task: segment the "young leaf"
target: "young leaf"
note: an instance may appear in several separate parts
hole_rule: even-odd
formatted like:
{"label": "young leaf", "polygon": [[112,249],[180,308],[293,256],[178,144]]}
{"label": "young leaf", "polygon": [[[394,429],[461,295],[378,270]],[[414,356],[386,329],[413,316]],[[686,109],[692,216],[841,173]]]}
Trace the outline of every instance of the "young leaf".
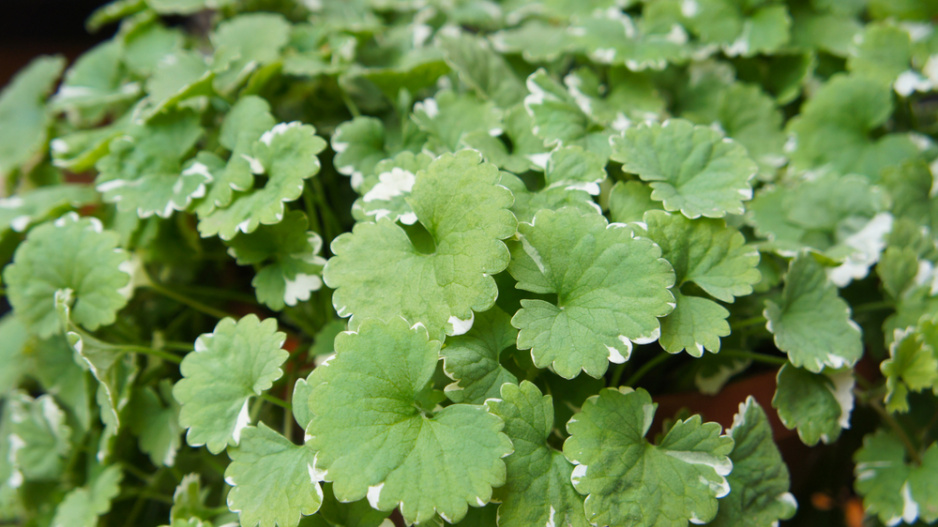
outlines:
{"label": "young leaf", "polygon": [[938,469],[938,444],[932,443],[921,457],[921,464],[914,465],[908,462],[907,453],[902,441],[892,432],[881,429],[864,437],[863,446],[854,454],[856,480],[855,485],[857,492],[863,497],[864,505],[868,513],[877,515],[882,522],[888,525],[895,525],[901,522],[913,524],[919,519],[927,523],[938,521],[938,493],[936,489],[935,474]]}
{"label": "young leaf", "polygon": [[64,111],[72,123],[79,125],[95,124],[111,112],[126,105],[140,95],[141,85],[138,81],[131,79],[122,61],[122,46],[119,40],[111,40],[98,45],[83,55],[68,69],[58,90],[50,102],[50,107],[54,112]]}
{"label": "young leaf", "polygon": [[645,440],[657,406],[646,391],[624,387],[617,390],[607,388],[586,400],[582,410],[566,424],[570,436],[564,443],[564,454],[575,466],[571,478],[577,491],[586,496],[585,509],[589,523],[607,525],[633,525],[639,527],[685,527],[689,521],[704,523],[713,519],[717,512],[717,500],[731,491],[726,479],[733,467],[729,455],[733,449],[734,439],[721,434],[721,427],[715,423],[702,423],[699,415],[677,421],[656,446]]}
{"label": "young leaf", "polygon": [[533,133],[544,141],[548,147],[561,146],[579,146],[596,154],[602,158],[608,158],[610,152],[608,134],[586,114],[566,88],[541,69],[530,75],[526,82],[529,93],[524,100],[524,105],[534,122]]}
{"label": "young leaf", "polygon": [[100,221],[95,218],[80,218],[74,213],[70,213],[52,222],[46,223],[30,231],[25,242],[16,250],[13,263],[4,269],[3,277],[8,287],[8,297],[19,319],[35,334],[43,338],[49,337],[62,329],[55,307],[55,294],[63,290],[72,301],[71,318],[75,323],[91,330],[114,322],[117,312],[129,301],[123,290],[130,280],[130,274],[124,270],[127,260],[126,252],[118,248],[118,237],[114,232],[104,230]]}
{"label": "young leaf", "polygon": [[190,446],[205,446],[211,453],[219,453],[228,445],[237,445],[243,430],[250,422],[248,403],[251,397],[260,395],[272,385],[283,373],[280,367],[290,354],[281,348],[286,338],[285,333],[277,332],[277,320],[270,318],[262,322],[253,314],[236,321],[227,317],[218,323],[213,333],[201,335],[195,342],[195,352],[187,354],[179,367],[183,377],[173,388],[173,395],[181,406],[179,423],[188,430],[187,441]]}
{"label": "young leaf", "polygon": [[54,186],[42,187],[6,198],[0,198],[0,233],[6,232],[8,228],[16,232],[25,232],[32,224],[43,221],[57,212],[98,202],[98,196],[94,189],[84,185],[75,185],[63,184]]}
{"label": "young leaf", "polygon": [[439,92],[434,96],[416,104],[412,116],[415,123],[429,135],[425,149],[437,154],[455,151],[459,148],[462,137],[471,132],[485,132],[495,136],[502,134],[502,114],[491,101],[484,101],[471,94],[458,94],[452,91],[447,90]]}
{"label": "young leaf", "polygon": [[176,457],[182,443],[181,438],[183,430],[179,423],[180,406],[172,395],[172,385],[170,380],[162,379],[156,388],[147,386],[135,392],[129,404],[127,415],[131,431],[137,436],[139,449],[148,455],[154,466],[174,466]]}
{"label": "young leaf", "polygon": [[249,426],[244,429],[239,446],[228,451],[232,461],[225,471],[225,481],[234,488],[228,494],[227,502],[229,509],[239,514],[240,523],[245,527],[296,527],[302,516],[308,516],[318,511],[323,498],[323,493],[316,475],[314,452],[308,446],[296,446],[280,434],[260,422],[257,427]]}
{"label": "young leaf", "polygon": [[49,114],[44,103],[45,98],[53,88],[65,65],[64,59],[60,57],[42,57],[34,61],[14,78],[0,93],[0,177],[5,177],[16,169],[29,162],[43,150],[46,144]]}
{"label": "young leaf", "polygon": [[434,158],[426,153],[415,154],[406,151],[398,154],[393,158],[380,161],[374,169],[378,177],[366,177],[359,189],[362,193],[362,198],[353,205],[353,214],[362,213],[361,219],[376,221],[385,218],[411,226],[417,222],[416,215],[408,201],[416,179],[416,173],[427,168]]}
{"label": "young leaf", "polygon": [[268,264],[259,267],[252,282],[258,299],[274,310],[281,310],[286,305],[295,306],[297,302],[309,300],[311,292],[321,288],[322,282],[320,277],[325,261],[319,254],[323,242],[318,234],[307,230],[308,220],[301,211],[288,211],[282,222],[268,226],[261,226],[251,234],[240,234],[229,242],[229,254],[235,258],[239,265],[251,265]]}
{"label": "young leaf", "polygon": [[94,477],[88,486],[75,489],[68,493],[56,509],[51,525],[66,527],[94,527],[99,525],[99,518],[111,509],[111,502],[120,494],[120,485],[123,475],[119,466],[110,466]]}
{"label": "young leaf", "polygon": [[599,377],[607,370],[609,361],[620,363],[628,360],[634,342],[647,343],[657,339],[660,331],[658,319],[673,310],[674,298],[669,289],[674,283],[674,270],[661,258],[658,246],[645,238],[636,238],[632,230],[620,224],[609,224],[598,213],[582,214],[566,207],[558,211],[543,210],[536,215],[531,224],[520,223],[521,242],[512,244],[512,260],[508,270],[518,282],[517,288],[537,293],[553,293],[557,295],[557,304],[542,300],[526,299],[521,301],[522,308],[513,316],[512,325],[519,329],[518,349],[530,349],[535,365],[542,368],[549,366],[564,378],[574,378],[581,370],[594,377]]}
{"label": "young leaf", "polygon": [[217,235],[226,240],[232,239],[238,232],[251,233],[260,225],[272,225],[282,221],[286,202],[294,201],[302,195],[306,179],[315,176],[319,171],[321,165],[317,156],[326,146],[325,140],[315,135],[314,127],[294,121],[290,123],[280,123],[268,130],[252,145],[251,154],[247,160],[252,173],[266,175],[268,179],[263,188],[235,195],[233,201],[223,209],[218,209],[201,219],[198,226],[200,234],[204,237]]}
{"label": "young leaf", "polygon": [[481,404],[490,398],[498,398],[501,385],[507,383],[517,384],[517,378],[500,363],[501,352],[514,346],[518,332],[510,325],[510,316],[495,305],[487,311],[476,314],[472,327],[467,333],[447,339],[446,344],[441,353],[444,363],[444,372],[455,381],[445,388],[446,396],[452,401],[458,403]]}
{"label": "young leaf", "polygon": [[846,302],[838,296],[836,288],[825,274],[824,269],[810,253],[803,253],[791,261],[779,303],[767,300],[764,315],[767,320],[766,328],[773,334],[776,346],[788,354],[789,361],[795,366],[817,373],[826,367],[839,368],[852,365],[861,357],[863,350],[860,327],[850,319],[850,309]]}
{"label": "young leaf", "polygon": [[213,31],[212,38],[215,49],[214,63],[226,66],[225,71],[216,78],[215,84],[220,92],[231,92],[258,67],[279,59],[281,49],[287,44],[291,26],[282,15],[275,13],[250,13],[234,17],[224,21]]}
{"label": "young leaf", "polygon": [[[748,295],[761,276],[757,268],[759,257],[758,251],[746,245],[744,237],[738,230],[726,226],[724,220],[708,219],[689,220],[685,217],[660,211],[650,211],[644,215],[649,237],[661,247],[662,257],[671,263],[675,271],[677,289],[687,283],[695,284],[712,296],[724,302],[732,302],[736,296]],[[714,352],[719,352],[720,338],[730,335],[729,326],[725,321],[729,314],[723,307],[709,299],[695,296],[686,296],[675,290],[676,308],[662,323],[661,345],[669,352],[675,353],[685,349],[693,356],[701,357],[704,348]]]}
{"label": "young leaf", "polygon": [[768,527],[776,525],[779,520],[791,519],[797,509],[797,503],[789,490],[790,485],[788,470],[773,440],[771,427],[764,411],[751,395],[740,405],[732,426],[727,432],[736,442],[730,456],[734,468],[727,478],[731,493],[721,499],[717,516],[709,525],[716,527],[729,527],[746,524],[755,527]]}
{"label": "young leaf", "polygon": [[586,527],[590,525],[584,514],[582,498],[576,492],[570,482],[573,466],[564,458],[563,454],[548,445],[547,438],[553,429],[554,415],[552,399],[548,394],[543,396],[535,385],[527,381],[522,381],[521,386],[507,383],[501,386],[500,399],[494,398],[485,402],[490,411],[505,421],[505,433],[512,441],[514,452],[506,458],[507,477],[505,486],[495,492],[502,500],[498,513],[498,525],[506,527],[517,527],[539,525],[562,525],[570,527]]}
{"label": "young leaf", "polygon": [[183,171],[182,163],[203,133],[197,114],[188,110],[159,116],[148,123],[132,127],[127,134],[112,141],[109,154],[98,161],[96,168],[100,172],[95,181],[96,189],[103,194],[105,201],[117,204],[121,211],[136,211],[139,218],[145,218],[154,214],[166,219],[175,211],[185,210],[193,200],[205,196],[206,186],[214,178],[207,171],[190,169]]}
{"label": "young leaf", "polygon": [[744,147],[708,127],[696,126],[685,120],[673,119],[661,124],[653,123],[627,129],[624,134],[612,137],[612,160],[623,163],[623,171],[636,174],[653,187],[652,199],[663,202],[664,208],[670,211],[680,210],[687,217],[693,219],[702,216],[717,218],[730,214],[741,214],[744,210],[742,202],[752,198],[751,180],[757,171],[757,166],[748,156]]}
{"label": "young leaf", "polygon": [[682,12],[686,17],[689,28],[700,36],[704,42],[721,45],[728,56],[749,56],[774,52],[788,42],[791,19],[784,4],[771,2],[748,3],[731,0],[690,0],[682,5]]}
{"label": "young leaf", "polygon": [[525,93],[524,85],[510,66],[499,54],[493,51],[485,40],[464,34],[446,35],[440,38],[440,43],[445,59],[452,69],[457,72],[463,83],[473,89],[477,95],[485,99],[494,101],[500,108],[508,108],[523,100]]}
{"label": "young leaf", "polygon": [[[537,163],[545,157],[547,149],[544,145],[544,141],[533,133],[534,124],[532,118],[521,104],[506,110],[503,119],[504,136],[500,137],[493,136],[486,130],[469,132],[463,135],[461,140],[462,144],[479,151],[487,161],[493,163],[502,169],[515,174],[521,174],[529,170],[540,170],[544,168]],[[507,137],[511,147],[505,144],[503,137]]]}
{"label": "young leaf", "polygon": [[635,20],[617,8],[612,8],[603,13],[582,19],[570,27],[570,32],[575,36],[576,46],[596,62],[603,64],[625,65],[631,71],[640,71],[648,69],[663,69],[670,63],[684,61],[692,48],[688,44],[688,35],[680,24],[658,24],[646,18]]}
{"label": "young leaf", "polygon": [[421,225],[429,234],[432,250],[416,247],[404,230],[387,220],[357,224],[352,233],[343,234],[334,240],[331,248],[335,256],[327,262],[323,275],[326,284],[335,290],[333,303],[339,316],[352,316],[350,327],[354,329],[362,318],[401,315],[413,322],[422,322],[434,338],[466,332],[473,311],[485,311],[493,305],[497,292],[492,276],[508,267],[509,253],[502,240],[516,233],[516,220],[507,208],[511,205],[511,192],[497,184],[499,175],[494,165],[482,163],[479,153],[463,151],[456,154],[445,154],[434,161],[426,170],[418,173],[411,193],[410,202]]}
{"label": "young leaf", "polygon": [[357,190],[361,185],[365,177],[373,175],[376,163],[393,156],[386,146],[385,128],[382,122],[376,118],[365,116],[360,116],[343,123],[336,128],[331,140],[332,148],[336,154],[333,163],[338,172],[351,177],[351,187]]}
{"label": "young leaf", "polygon": [[904,413],[910,411],[907,397],[909,392],[920,392],[929,388],[934,389],[938,383],[938,355],[935,348],[938,344],[938,316],[922,317],[916,326],[903,331],[897,331],[889,350],[890,358],[881,363],[880,368],[886,379],[887,392],[885,398],[887,411]]}
{"label": "young leaf", "polygon": [[813,446],[820,440],[827,444],[833,442],[839,437],[841,430],[849,427],[850,417],[854,402],[852,390],[854,386],[853,374],[849,371],[826,373],[813,373],[786,363],[779,371],[777,377],[777,389],[772,403],[784,425],[790,429],[797,428],[799,437],[806,445]]}
{"label": "young leaf", "polygon": [[366,497],[374,508],[387,511],[398,506],[406,522],[424,522],[438,513],[447,521],[457,522],[465,515],[469,504],[480,507],[490,500],[492,489],[505,483],[505,465],[502,458],[511,452],[511,443],[501,431],[503,422],[480,406],[457,404],[430,413],[415,404],[433,376],[439,357],[440,342],[429,339],[425,328],[418,324],[411,327],[401,318],[391,318],[388,323],[370,319],[361,323],[357,333],[341,333],[336,340],[336,356],[326,364],[315,369],[310,378],[309,406],[313,417],[307,431],[312,437],[307,443],[317,452],[315,469],[324,471],[324,479],[332,481],[336,497],[342,501],[354,501]]}
{"label": "young leaf", "polygon": [[13,466],[13,472],[9,481],[10,486],[16,488],[21,486],[24,481],[53,481],[59,478],[65,468],[65,462],[73,447],[71,440],[72,430],[66,422],[66,415],[50,394],[42,395],[34,399],[23,392],[15,391],[10,396],[8,406],[5,410],[10,412],[11,424],[8,438],[10,443],[9,458]]}

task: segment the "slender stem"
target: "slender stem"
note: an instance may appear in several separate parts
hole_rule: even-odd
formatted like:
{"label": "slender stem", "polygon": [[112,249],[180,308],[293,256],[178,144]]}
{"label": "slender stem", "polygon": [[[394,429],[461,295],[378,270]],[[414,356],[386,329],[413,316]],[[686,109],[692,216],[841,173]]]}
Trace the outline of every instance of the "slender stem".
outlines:
{"label": "slender stem", "polygon": [[125,462],[119,462],[122,469],[130,473],[140,480],[149,484],[153,474],[149,474],[130,464]]}
{"label": "slender stem", "polygon": [[305,185],[303,189],[303,200],[309,222],[309,228],[318,234],[322,234],[322,226],[321,226],[315,205],[315,199],[312,190],[309,185]]}
{"label": "slender stem", "polygon": [[874,411],[879,414],[882,419],[892,430],[904,445],[911,459],[917,466],[921,464],[922,460],[917,448],[916,448],[908,435],[899,423],[895,419],[881,404],[876,398],[870,398],[865,401]]}
{"label": "slender stem", "polygon": [[731,327],[732,331],[737,331],[741,329],[760,325],[766,323],[766,318],[760,315],[750,318],[741,320],[735,323],[731,323]]}
{"label": "slender stem", "polygon": [[628,365],[628,362],[624,362],[620,364],[617,364],[613,370],[611,377],[611,387],[619,386],[620,381],[625,370]]}
{"label": "slender stem", "polygon": [[719,352],[719,355],[734,358],[747,359],[768,364],[781,366],[789,362],[784,358],[743,350],[738,350],[724,349]]}
{"label": "slender stem", "polygon": [[156,357],[179,364],[182,360],[180,357],[170,352],[153,348],[133,345],[120,345],[118,346],[109,346],[117,350],[121,350],[129,352],[144,354]]}
{"label": "slender stem", "polygon": [[215,298],[220,299],[233,300],[248,303],[257,304],[256,298],[253,294],[248,294],[238,291],[205,286],[191,285],[175,285],[176,289],[185,291],[190,294]]}
{"label": "slender stem", "polygon": [[339,90],[340,96],[349,111],[353,117],[358,117],[362,114],[357,106],[348,95],[345,90],[340,88]]}
{"label": "slender stem", "polygon": [[168,350],[174,350],[188,352],[194,350],[194,344],[185,342],[177,341],[167,341],[163,343],[163,347]]}
{"label": "slender stem", "polygon": [[288,411],[292,411],[291,404],[275,396],[271,395],[267,393],[260,394],[260,398],[266,401],[281,407]]}
{"label": "slender stem", "polygon": [[626,380],[624,386],[634,387],[641,378],[655,367],[674,356],[666,352],[662,352],[657,355],[645,363]]}
{"label": "slender stem", "polygon": [[893,309],[894,307],[893,303],[886,301],[880,301],[876,302],[872,302],[861,304],[852,308],[852,311],[854,314],[859,313],[883,310]]}
{"label": "slender stem", "polygon": [[220,319],[232,316],[223,311],[200,302],[167,288],[162,285],[149,280],[145,286],[166,297],[174,300],[204,314]]}

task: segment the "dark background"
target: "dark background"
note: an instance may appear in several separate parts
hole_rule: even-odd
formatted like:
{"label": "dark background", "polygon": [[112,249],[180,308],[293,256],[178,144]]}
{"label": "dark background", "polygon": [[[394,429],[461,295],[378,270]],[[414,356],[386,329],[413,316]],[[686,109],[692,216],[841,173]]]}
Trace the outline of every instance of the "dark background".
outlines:
{"label": "dark background", "polygon": [[106,27],[93,34],[89,34],[84,25],[88,17],[96,8],[106,4],[108,0],[0,0],[3,15],[0,18],[0,86],[5,86],[15,73],[36,56],[44,54],[60,54],[66,56],[70,61],[95,44],[111,36],[116,28]]}

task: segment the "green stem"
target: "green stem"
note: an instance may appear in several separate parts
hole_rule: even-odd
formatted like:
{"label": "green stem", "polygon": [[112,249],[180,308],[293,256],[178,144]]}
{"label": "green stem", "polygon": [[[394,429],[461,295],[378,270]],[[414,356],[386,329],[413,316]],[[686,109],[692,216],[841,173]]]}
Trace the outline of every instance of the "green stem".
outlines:
{"label": "green stem", "polygon": [[340,96],[350,113],[354,117],[358,117],[362,114],[357,106],[348,95],[345,90],[340,88],[339,90]]}
{"label": "green stem", "polygon": [[762,325],[766,322],[766,318],[761,315],[741,320],[731,324],[731,328],[734,332],[742,329],[754,326]]}
{"label": "green stem", "polygon": [[288,411],[292,411],[291,404],[275,396],[271,395],[267,393],[260,394],[261,399],[281,407]]}
{"label": "green stem", "polygon": [[175,285],[177,289],[193,295],[209,297],[219,299],[231,300],[254,304],[258,304],[255,295],[243,293],[239,291],[204,286],[192,285]]}
{"label": "green stem", "polygon": [[220,319],[233,316],[225,312],[216,308],[207,305],[165,287],[149,279],[145,286],[166,297],[174,300],[204,314]]}
{"label": "green stem", "polygon": [[180,351],[189,352],[194,350],[194,344],[185,342],[177,341],[168,341],[163,343],[163,347],[169,350],[175,350]]}
{"label": "green stem", "polygon": [[665,352],[660,352],[660,353],[645,363],[628,378],[625,382],[624,386],[634,387],[642,377],[650,371],[673,356],[669,353]]}
{"label": "green stem", "polygon": [[322,227],[319,221],[319,218],[314,204],[315,200],[312,190],[309,185],[305,185],[303,189],[303,200],[309,222],[309,228],[318,234],[322,234]]}
{"label": "green stem", "polygon": [[866,400],[866,404],[872,408],[892,430],[904,445],[908,454],[916,466],[921,465],[922,460],[917,449],[912,442],[911,439],[899,423],[895,419],[880,403],[878,399],[872,398]]}
{"label": "green stem", "polygon": [[160,358],[178,364],[183,360],[178,356],[167,351],[135,345],[121,345],[119,346],[109,346],[117,350],[121,350],[129,352],[144,354]]}
{"label": "green stem", "polygon": [[619,386],[619,383],[625,370],[628,365],[628,362],[624,362],[620,364],[617,364],[613,370],[611,377],[611,382],[610,387],[614,387]]}
{"label": "green stem", "polygon": [[719,352],[719,355],[726,357],[745,359],[772,365],[782,366],[788,362],[785,358],[779,357],[743,350],[738,350],[724,349]]}
{"label": "green stem", "polygon": [[877,302],[872,302],[861,304],[852,308],[852,313],[854,314],[875,311],[893,309],[894,305],[890,302],[886,301],[879,301]]}

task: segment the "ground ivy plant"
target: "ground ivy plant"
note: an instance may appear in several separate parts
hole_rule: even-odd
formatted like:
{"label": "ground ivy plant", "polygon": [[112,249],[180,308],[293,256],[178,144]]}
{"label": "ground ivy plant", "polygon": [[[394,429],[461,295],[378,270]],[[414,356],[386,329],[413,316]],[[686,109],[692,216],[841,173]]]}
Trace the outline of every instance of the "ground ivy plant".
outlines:
{"label": "ground ivy plant", "polygon": [[114,35],[72,62],[43,56],[24,69],[0,93],[0,252],[3,304],[0,322],[0,523],[64,527],[108,526],[389,527],[397,525],[681,527],[690,523],[720,526],[933,524],[938,521],[938,36],[935,2],[787,0],[119,0],[99,8],[87,25]]}

